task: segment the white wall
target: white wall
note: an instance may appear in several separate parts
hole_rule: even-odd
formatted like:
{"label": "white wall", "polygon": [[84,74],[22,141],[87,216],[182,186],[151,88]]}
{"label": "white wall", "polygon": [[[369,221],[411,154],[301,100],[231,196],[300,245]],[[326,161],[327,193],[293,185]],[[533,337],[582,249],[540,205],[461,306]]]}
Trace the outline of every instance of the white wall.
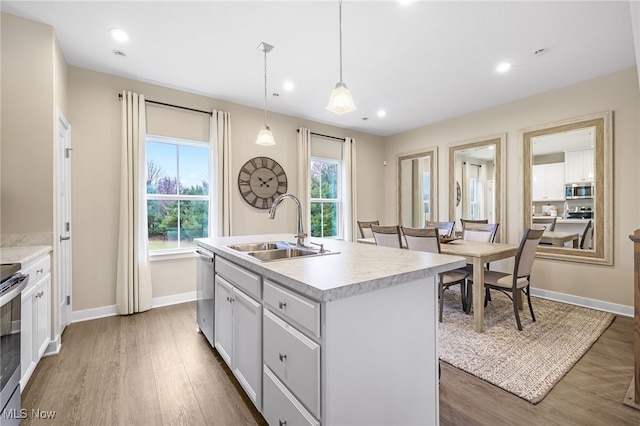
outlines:
{"label": "white wall", "polygon": [[[632,246],[627,236],[639,227],[640,207],[640,170],[637,162],[640,152],[640,96],[636,67],[467,115],[392,136],[385,140],[385,159],[390,163],[386,175],[386,199],[395,200],[396,174],[394,159],[397,154],[439,145],[439,179],[441,190],[439,194],[439,218],[444,221],[448,216],[448,145],[460,141],[507,132],[506,155],[506,201],[507,217],[500,222],[507,230],[507,242],[518,243],[523,231],[523,207],[522,143],[519,139],[518,130],[528,127],[608,110],[614,110],[614,213],[614,266],[598,266],[572,262],[537,259],[534,266],[533,286],[541,289],[628,306],[633,306],[633,269]],[[395,203],[387,203],[384,220],[391,223],[396,220]]]}

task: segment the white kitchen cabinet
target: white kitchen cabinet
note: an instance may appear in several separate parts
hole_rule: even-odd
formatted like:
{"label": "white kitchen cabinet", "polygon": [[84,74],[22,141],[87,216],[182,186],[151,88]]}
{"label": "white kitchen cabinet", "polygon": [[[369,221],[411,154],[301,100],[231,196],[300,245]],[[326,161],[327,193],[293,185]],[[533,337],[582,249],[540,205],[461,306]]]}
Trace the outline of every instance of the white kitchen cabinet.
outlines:
{"label": "white kitchen cabinet", "polygon": [[22,293],[21,308],[21,389],[25,388],[28,381],[47,348],[50,341],[49,331],[50,327],[50,288],[51,284],[50,265],[50,256],[46,255],[23,267],[22,272],[29,276],[29,281]]}
{"label": "white kitchen cabinet", "polygon": [[565,183],[588,182],[592,182],[594,179],[594,166],[595,168],[593,149],[582,149],[584,150],[565,151]]}
{"label": "white kitchen cabinet", "polygon": [[[237,287],[236,282],[232,282],[219,274],[215,275],[215,341],[214,345],[258,410],[261,410],[262,400],[262,305]],[[245,271],[250,281],[260,278]],[[239,281],[245,281],[238,286],[246,285],[245,276],[239,275]],[[218,268],[219,263],[216,259],[216,272],[225,268]]]}
{"label": "white kitchen cabinet", "polygon": [[550,164],[533,165],[532,188],[532,197],[533,201],[564,201],[565,197],[564,191],[565,175],[565,163],[548,163]]}

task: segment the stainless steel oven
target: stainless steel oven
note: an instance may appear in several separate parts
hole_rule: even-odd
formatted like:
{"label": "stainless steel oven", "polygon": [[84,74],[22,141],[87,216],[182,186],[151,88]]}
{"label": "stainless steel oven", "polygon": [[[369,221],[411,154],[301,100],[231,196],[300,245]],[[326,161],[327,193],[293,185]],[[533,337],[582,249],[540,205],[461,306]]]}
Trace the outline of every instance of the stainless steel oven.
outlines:
{"label": "stainless steel oven", "polygon": [[1,264],[0,287],[0,405],[2,409],[0,417],[0,425],[5,426],[18,425],[21,419],[20,386],[19,382],[21,373],[20,358],[20,348],[21,330],[20,325],[21,293],[28,281],[28,276],[20,273],[20,264]]}

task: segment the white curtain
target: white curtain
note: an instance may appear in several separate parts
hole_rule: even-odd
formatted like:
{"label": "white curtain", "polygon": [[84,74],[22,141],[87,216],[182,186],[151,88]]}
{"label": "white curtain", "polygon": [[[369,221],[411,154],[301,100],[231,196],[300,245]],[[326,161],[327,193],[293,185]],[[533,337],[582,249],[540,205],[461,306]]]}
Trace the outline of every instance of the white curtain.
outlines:
{"label": "white curtain", "polygon": [[297,151],[298,161],[297,196],[302,206],[303,224],[307,234],[311,235],[310,204],[310,171],[311,149],[311,133],[309,129],[300,126],[297,133]]}
{"label": "white curtain", "polygon": [[152,289],[148,253],[146,190],[146,169],[145,152],[146,118],[144,96],[124,91],[121,106],[122,120],[121,143],[120,205],[119,239],[117,261],[116,294],[116,313],[123,315],[146,311],[152,307]]}
{"label": "white curtain", "polygon": [[354,138],[346,137],[343,146],[343,181],[342,185],[343,203],[343,213],[344,217],[343,224],[344,228],[343,233],[345,241],[357,241],[358,236],[356,222],[357,213],[356,180],[356,143]]}
{"label": "white curtain", "polygon": [[210,163],[213,170],[214,181],[211,187],[211,202],[216,202],[215,217],[210,219],[211,236],[231,236],[231,211],[230,192],[232,187],[230,166],[231,162],[230,156],[231,134],[230,130],[231,126],[231,121],[230,114],[226,112],[213,110],[210,122]]}

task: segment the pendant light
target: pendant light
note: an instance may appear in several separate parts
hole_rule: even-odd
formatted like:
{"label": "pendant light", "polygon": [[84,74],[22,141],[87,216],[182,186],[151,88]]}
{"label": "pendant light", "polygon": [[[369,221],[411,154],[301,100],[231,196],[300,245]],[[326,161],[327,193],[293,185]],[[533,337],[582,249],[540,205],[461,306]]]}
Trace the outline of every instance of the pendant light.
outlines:
{"label": "pendant light", "polygon": [[264,52],[264,124],[257,137],[256,144],[260,145],[267,146],[275,145],[275,141],[271,130],[267,124],[267,53],[271,51],[275,47],[271,45],[264,42],[261,42],[257,48]]}
{"label": "pendant light", "polygon": [[332,112],[340,114],[352,111],[356,109],[351,93],[342,79],[342,0],[339,0],[339,30],[340,52],[340,80],[331,93],[327,109]]}

